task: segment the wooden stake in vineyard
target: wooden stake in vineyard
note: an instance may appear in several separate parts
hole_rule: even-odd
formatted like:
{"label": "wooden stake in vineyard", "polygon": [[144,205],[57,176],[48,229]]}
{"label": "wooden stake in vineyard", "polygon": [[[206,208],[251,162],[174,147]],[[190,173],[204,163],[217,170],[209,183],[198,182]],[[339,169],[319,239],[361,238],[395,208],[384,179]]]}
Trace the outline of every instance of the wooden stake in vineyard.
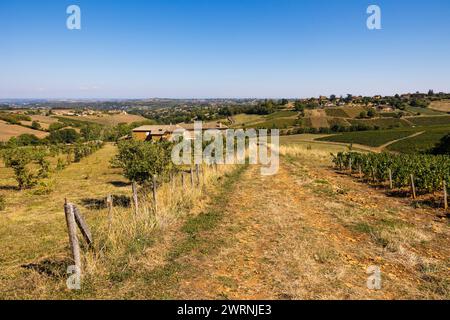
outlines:
{"label": "wooden stake in vineyard", "polygon": [[350,158],[349,161],[349,167],[350,175],[351,175],[353,171],[352,164],[352,158]]}
{"label": "wooden stake in vineyard", "polygon": [[392,191],[393,187],[392,172],[392,171],[389,167],[388,171],[389,177],[390,188]]}
{"label": "wooden stake in vineyard", "polygon": [[444,209],[447,210],[448,210],[448,202],[447,185],[445,179],[443,182],[444,201]]}
{"label": "wooden stake in vineyard", "polygon": [[362,179],[363,178],[361,165],[358,165],[359,174],[359,178]]}
{"label": "wooden stake in vineyard", "polygon": [[139,207],[138,203],[138,199],[137,186],[136,182],[133,182],[132,185],[132,194],[134,206],[135,215],[139,214],[138,213],[138,207]]}
{"label": "wooden stake in vineyard", "polygon": [[412,196],[414,200],[417,199],[416,191],[415,186],[414,179],[414,175],[412,174],[410,175],[411,179],[411,190]]}

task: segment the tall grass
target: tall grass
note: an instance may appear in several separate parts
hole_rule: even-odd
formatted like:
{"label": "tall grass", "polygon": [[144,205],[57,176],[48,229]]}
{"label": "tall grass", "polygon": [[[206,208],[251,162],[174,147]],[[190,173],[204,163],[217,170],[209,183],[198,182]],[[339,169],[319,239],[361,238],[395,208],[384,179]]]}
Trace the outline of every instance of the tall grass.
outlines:
{"label": "tall grass", "polygon": [[[223,165],[215,167],[203,166],[200,175],[200,182],[198,186],[196,176],[194,172],[194,186],[191,185],[190,174],[185,173],[184,187],[181,182],[181,174],[175,175],[171,181],[162,184],[157,191],[157,206],[156,210],[153,202],[151,189],[140,188],[139,193],[139,202],[137,215],[133,206],[128,208],[114,207],[112,213],[113,219],[110,225],[106,212],[94,226],[92,231],[95,243],[93,249],[84,251],[83,271],[85,280],[93,285],[99,281],[121,282],[135,272],[141,260],[150,259],[144,255],[147,249],[153,246],[158,239],[158,232],[164,232],[165,229],[174,224],[182,217],[200,211],[207,201],[209,193],[214,193],[224,175],[234,170],[236,166]],[[147,260],[146,264],[153,263]]]}

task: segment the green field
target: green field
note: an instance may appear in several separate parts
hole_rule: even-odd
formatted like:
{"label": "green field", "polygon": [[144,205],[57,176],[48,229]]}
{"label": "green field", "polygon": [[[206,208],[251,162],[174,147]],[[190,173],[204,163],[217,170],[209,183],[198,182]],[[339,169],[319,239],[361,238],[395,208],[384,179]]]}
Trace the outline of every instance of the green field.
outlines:
{"label": "green field", "polygon": [[354,119],[349,119],[348,121],[353,125],[359,125],[376,126],[382,129],[386,129],[398,127],[410,127],[410,124],[406,121],[402,119],[392,118],[379,118],[375,119],[364,120]]}
{"label": "green field", "polygon": [[445,125],[450,125],[450,116],[431,116],[429,117],[420,117],[408,118],[408,120],[418,126],[424,126]]}
{"label": "green field", "polygon": [[408,106],[407,108],[406,106],[406,111],[412,113],[412,114],[416,114],[420,113],[422,115],[431,115],[429,116],[438,115],[442,115],[445,113],[426,108],[414,107]]}
{"label": "green field", "polygon": [[384,130],[369,131],[351,132],[347,132],[342,134],[320,138],[316,140],[321,141],[327,141],[334,142],[360,144],[372,147],[378,147],[383,145],[391,141],[407,137],[415,133],[415,131],[412,127],[408,129]]}
{"label": "green field", "polygon": [[449,126],[437,127],[432,127],[428,129],[424,134],[417,136],[413,138],[403,140],[390,145],[387,149],[391,151],[399,152],[404,153],[417,153],[426,152],[434,146],[439,142],[441,138],[450,133],[450,124]]}
{"label": "green field", "polygon": [[347,113],[341,108],[327,108],[326,110],[325,108],[326,115],[332,117],[348,118],[349,117]]}
{"label": "green field", "polygon": [[278,118],[283,118],[296,117],[298,114],[298,112],[286,110],[282,111],[281,111],[273,113],[264,117],[266,120],[270,120]]}
{"label": "green field", "polygon": [[297,119],[293,118],[278,118],[276,119],[275,119],[254,124],[247,126],[250,127],[260,129],[285,129],[294,126],[298,121]]}

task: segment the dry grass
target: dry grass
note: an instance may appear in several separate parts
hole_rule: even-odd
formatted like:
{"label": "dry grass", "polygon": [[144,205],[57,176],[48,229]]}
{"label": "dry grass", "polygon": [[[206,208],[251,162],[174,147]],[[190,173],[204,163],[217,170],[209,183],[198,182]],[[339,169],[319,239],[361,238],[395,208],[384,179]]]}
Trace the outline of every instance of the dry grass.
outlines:
{"label": "dry grass", "polygon": [[38,138],[42,138],[47,137],[48,133],[40,131],[27,128],[22,126],[16,125],[12,125],[0,120],[0,141],[8,141],[10,138],[19,136],[23,134],[32,134],[38,137]]}
{"label": "dry grass", "polygon": [[[189,214],[194,214],[203,208],[209,197],[220,184],[220,177],[234,168],[219,166],[217,174],[213,168],[205,168],[204,180],[200,188],[190,188],[190,177],[185,176],[186,190],[181,187],[181,178],[177,177],[176,186],[165,182],[158,190],[158,209],[155,213],[149,190],[141,189],[140,194],[140,209],[137,216],[128,204],[131,188],[118,169],[109,168],[108,161],[115,153],[115,146],[108,144],[101,150],[77,164],[73,164],[61,172],[52,173],[52,192],[36,196],[36,190],[18,191],[13,189],[15,184],[9,169],[0,169],[1,174],[9,177],[6,183],[2,181],[2,194],[6,195],[7,205],[6,210],[0,214],[0,237],[3,243],[7,243],[0,253],[0,298],[6,299],[25,298],[52,299],[85,298],[111,298],[120,296],[119,292],[111,292],[110,288],[117,285],[127,292],[124,282],[129,275],[158,266],[164,258],[164,249],[159,247],[163,242],[158,240],[161,234],[179,224]],[[92,228],[95,244],[92,250],[83,247],[83,261],[85,274],[82,292],[68,291],[65,285],[66,269],[70,262],[66,228],[62,206],[65,197],[78,206]],[[112,227],[109,227],[107,210],[104,206],[104,200],[107,194],[112,194],[117,199]]]}
{"label": "dry grass", "polygon": [[442,100],[440,101],[433,101],[429,107],[431,109],[443,112],[450,112],[450,100]]}
{"label": "dry grass", "polygon": [[116,114],[112,115],[106,114],[100,114],[98,115],[94,115],[78,117],[68,116],[63,116],[63,118],[78,120],[79,121],[83,121],[95,123],[108,126],[115,126],[121,123],[125,123],[129,124],[135,122],[141,122],[150,120],[141,116],[129,114]]}

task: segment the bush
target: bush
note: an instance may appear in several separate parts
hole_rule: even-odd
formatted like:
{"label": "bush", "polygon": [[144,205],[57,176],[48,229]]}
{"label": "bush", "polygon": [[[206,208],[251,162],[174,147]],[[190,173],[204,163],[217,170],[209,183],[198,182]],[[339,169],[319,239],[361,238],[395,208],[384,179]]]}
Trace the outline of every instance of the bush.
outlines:
{"label": "bush", "polygon": [[450,155],[450,134],[449,134],[445,136],[441,139],[441,140],[435,147],[432,151],[433,154],[440,155],[438,154],[445,155]]}
{"label": "bush", "polygon": [[39,138],[32,134],[23,134],[17,137],[12,137],[7,143],[11,146],[16,146],[20,147],[25,146],[36,146],[41,144],[42,142]]}
{"label": "bush", "polygon": [[147,184],[151,182],[153,174],[161,178],[167,176],[173,167],[171,159],[171,148],[172,144],[168,142],[157,142],[153,143],[137,141],[123,141],[118,144],[119,151],[118,155],[113,159],[112,164],[123,169],[124,176],[130,180],[142,184]]}
{"label": "bush", "polygon": [[78,163],[79,162],[84,158],[92,154],[102,147],[103,146],[103,142],[91,142],[87,143],[83,143],[85,144],[80,143],[76,144],[74,148],[74,162]]}
{"label": "bush", "polygon": [[[38,150],[22,149],[15,148],[3,153],[3,157],[6,167],[12,168],[14,172],[16,181],[18,182],[19,189],[21,190],[30,188],[36,185],[40,179],[48,176],[49,168],[49,162],[44,159],[44,153]],[[30,169],[31,164],[36,164],[39,168],[37,172]]]}
{"label": "bush", "polygon": [[70,144],[74,143],[79,140],[80,136],[74,129],[61,129],[63,130],[53,131],[51,132],[49,137],[48,138],[50,142],[55,144],[62,143]]}
{"label": "bush", "polygon": [[33,121],[31,127],[32,129],[37,130],[41,130],[42,128],[39,122],[37,121]]}

